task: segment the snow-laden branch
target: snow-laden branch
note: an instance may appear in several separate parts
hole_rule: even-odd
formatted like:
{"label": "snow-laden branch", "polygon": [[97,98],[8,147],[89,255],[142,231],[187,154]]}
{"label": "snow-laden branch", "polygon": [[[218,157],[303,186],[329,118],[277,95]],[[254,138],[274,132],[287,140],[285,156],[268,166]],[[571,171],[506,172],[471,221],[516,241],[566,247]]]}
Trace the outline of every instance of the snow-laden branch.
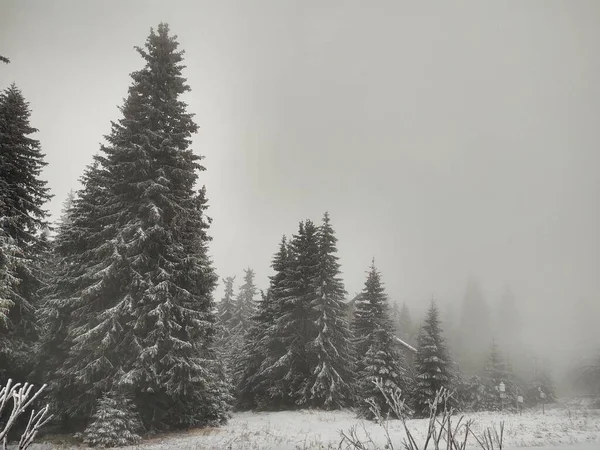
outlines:
{"label": "snow-laden branch", "polygon": [[[4,450],[8,450],[8,434],[10,430],[15,424],[17,420],[33,403],[47,386],[45,385],[33,393],[33,385],[26,383],[22,385],[19,383],[13,384],[10,378],[4,387],[0,387],[0,418],[8,411],[8,406],[12,399],[12,408],[7,418],[2,420],[4,425],[0,430],[0,440]],[[52,418],[52,415],[48,415],[49,407],[48,405],[36,412],[32,409],[27,426],[19,441],[18,450],[25,450],[30,446],[39,430],[44,425]]]}
{"label": "snow-laden branch", "polygon": [[404,341],[398,337],[395,337],[396,341],[402,346],[406,348],[416,354],[417,353],[417,349],[412,346]]}

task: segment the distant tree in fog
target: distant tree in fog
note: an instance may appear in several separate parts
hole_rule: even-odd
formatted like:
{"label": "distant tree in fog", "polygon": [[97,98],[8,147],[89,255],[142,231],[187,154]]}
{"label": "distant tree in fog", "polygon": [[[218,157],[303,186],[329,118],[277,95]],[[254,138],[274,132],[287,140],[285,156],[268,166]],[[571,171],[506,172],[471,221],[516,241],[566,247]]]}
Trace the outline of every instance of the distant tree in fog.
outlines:
{"label": "distant tree in fog", "polygon": [[390,318],[391,318],[394,329],[395,334],[400,337],[400,308],[397,301],[394,301],[391,307],[390,314]]}
{"label": "distant tree in fog", "polygon": [[468,282],[462,308],[455,352],[462,369],[465,374],[470,375],[474,374],[484,359],[487,348],[492,339],[492,325],[490,308],[486,302],[479,284],[476,280],[472,279]]}
{"label": "distant tree in fog", "polygon": [[525,392],[525,400],[530,405],[538,405],[542,400],[540,396],[540,392],[543,392],[547,397],[543,400],[547,403],[556,401],[556,392],[550,363],[547,359],[541,358],[533,358],[533,364],[531,376],[527,383],[527,388]]}
{"label": "distant tree in fog", "polygon": [[404,302],[401,309],[400,309],[398,325],[399,330],[398,335],[400,338],[409,343],[413,343],[416,331],[408,306]]}
{"label": "distant tree in fog", "polygon": [[575,378],[580,388],[588,394],[600,396],[600,349],[595,357],[587,360],[581,365],[576,370]]}
{"label": "distant tree in fog", "polygon": [[570,311],[571,315],[572,330],[574,342],[580,356],[587,357],[598,350],[598,343],[600,343],[600,328],[598,325],[598,317],[600,317],[600,300],[594,298],[583,297],[575,301]]}
{"label": "distant tree in fog", "polygon": [[[501,409],[504,404],[504,409],[515,409],[515,404],[516,396],[521,393],[520,383],[514,374],[510,363],[508,362],[495,341],[493,341],[491,346],[486,364],[483,373],[482,378],[485,389],[483,398],[483,402],[478,409],[489,411],[496,411]],[[501,399],[502,393],[499,389],[500,383],[504,383],[506,399]]]}
{"label": "distant tree in fog", "polygon": [[495,337],[500,345],[506,350],[512,353],[523,345],[522,326],[522,320],[518,308],[516,298],[512,290],[507,286],[505,289],[498,307],[496,319],[496,330]]}

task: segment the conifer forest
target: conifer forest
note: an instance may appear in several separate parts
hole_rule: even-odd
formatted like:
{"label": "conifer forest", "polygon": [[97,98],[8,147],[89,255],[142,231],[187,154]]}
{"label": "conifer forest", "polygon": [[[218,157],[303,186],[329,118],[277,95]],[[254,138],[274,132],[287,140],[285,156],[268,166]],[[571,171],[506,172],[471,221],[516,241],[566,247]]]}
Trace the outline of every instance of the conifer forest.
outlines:
{"label": "conifer forest", "polygon": [[[588,56],[557,53],[584,78],[577,93],[558,87],[570,80],[567,69],[541,73],[535,103],[510,106],[511,95],[486,92],[530,82],[525,68],[543,67],[545,43],[523,38],[535,62],[517,53],[491,70],[461,56],[426,62],[428,51],[406,17],[398,29],[382,11],[343,3],[301,6],[295,14],[282,3],[252,1],[233,12],[215,4],[197,30],[189,13],[203,15],[199,6],[173,4],[173,21],[161,22],[148,12],[168,7],[131,1],[104,15],[97,5],[57,6],[61,18],[55,27],[23,4],[11,0],[0,7],[0,100],[0,445],[17,449],[52,449],[59,438],[76,447],[346,449],[391,448],[397,434],[396,448],[465,450],[450,435],[452,417],[492,418],[502,431],[486,444],[468,427],[459,432],[486,450],[501,448],[505,425],[508,445],[562,445],[566,439],[536,441],[516,425],[522,416],[527,424],[600,408],[600,301],[597,277],[599,220],[596,159],[600,135],[585,118],[566,123],[566,115],[539,112],[561,100],[576,114],[599,114],[599,91],[585,91],[600,74],[598,23],[600,10],[592,3],[560,7],[571,14],[573,36]],[[312,414],[332,423],[340,446],[322,437],[290,444],[263,431],[226,441],[224,432],[270,417],[290,433]],[[19,44],[19,27],[55,30],[64,37],[53,53],[19,50],[42,44],[45,37]],[[420,23],[435,11],[455,26],[459,19],[444,6],[392,6]],[[600,442],[599,421],[589,414],[569,433],[572,442]],[[209,40],[215,30],[249,52],[241,56],[246,72]],[[564,141],[551,136],[556,147],[511,149],[537,133],[561,136],[551,120],[563,121]],[[442,65],[462,93],[422,87]],[[471,48],[486,45],[505,55],[494,30],[472,29]],[[49,77],[42,90],[32,80],[48,78],[60,65],[73,90],[67,97],[52,92],[60,87]],[[153,437],[184,436],[192,430],[205,430],[209,439],[153,444]],[[470,126],[460,122],[462,97],[481,108]],[[529,8],[562,26],[568,22],[549,3]],[[587,213],[558,213],[557,199],[575,199],[567,201],[574,212],[590,198]],[[96,101],[109,84],[114,105],[76,109]],[[563,181],[535,169],[560,160]],[[565,43],[569,40],[544,22],[529,24]],[[520,116],[503,133],[501,107]],[[451,127],[470,131],[463,147],[453,141]],[[516,173],[527,152],[535,155],[527,176]],[[402,87],[402,99],[393,93],[404,72],[416,84]],[[431,445],[411,438],[410,427],[422,427]],[[420,106],[420,98],[431,95],[441,111]],[[116,11],[136,18],[131,33]],[[101,55],[104,38],[118,51]],[[93,149],[76,138],[83,135],[98,143]],[[448,152],[428,153],[428,148],[448,145]],[[363,31],[352,25],[360,18],[370,24]],[[538,203],[533,193],[554,189]],[[97,41],[76,42],[100,30]],[[67,23],[73,10],[72,31],[57,29]],[[458,79],[476,66],[470,82]],[[420,135],[420,140],[403,142],[403,135]],[[515,17],[531,12],[514,5]],[[476,78],[497,70],[497,79]],[[570,265],[580,278],[560,270]],[[87,7],[98,17],[83,19]],[[74,56],[84,44],[88,55]],[[275,109],[272,120],[260,112]],[[351,423],[363,423],[363,436]],[[57,18],[47,4],[40,9]]]}

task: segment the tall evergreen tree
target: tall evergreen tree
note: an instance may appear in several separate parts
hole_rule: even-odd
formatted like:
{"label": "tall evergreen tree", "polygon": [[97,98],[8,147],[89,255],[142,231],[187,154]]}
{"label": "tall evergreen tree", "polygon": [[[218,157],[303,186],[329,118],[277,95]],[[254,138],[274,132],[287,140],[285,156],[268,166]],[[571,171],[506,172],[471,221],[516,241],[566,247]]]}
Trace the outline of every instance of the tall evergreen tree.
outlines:
{"label": "tall evergreen tree", "polygon": [[317,289],[319,285],[320,254],[318,229],[312,221],[306,220],[299,228],[298,234],[294,236],[290,244],[290,250],[293,256],[288,263],[285,290],[285,296],[282,300],[282,314],[278,319],[278,325],[282,332],[282,341],[286,347],[286,353],[281,361],[288,369],[284,377],[287,388],[289,399],[296,404],[304,404],[307,400],[307,388],[312,366],[316,365],[315,354],[309,351],[309,343],[317,333],[316,325],[312,319],[312,306],[318,298]]}
{"label": "tall evergreen tree", "polygon": [[215,335],[215,345],[214,343],[215,352],[221,364],[224,376],[228,380],[230,389],[233,394],[233,386],[232,377],[234,356],[239,349],[240,345],[235,345],[238,341],[237,337],[232,334],[230,327],[230,321],[233,316],[235,299],[234,298],[233,287],[235,276],[223,279],[225,286],[225,291],[223,297],[217,306],[217,325]]}
{"label": "tall evergreen tree", "polygon": [[351,300],[347,302],[347,318],[352,330],[352,325],[354,321],[355,314],[357,302],[359,301],[362,294],[363,293],[357,293]]}
{"label": "tall evergreen tree", "polygon": [[8,236],[0,226],[0,385],[5,383],[8,378],[12,375],[9,371],[9,360],[13,355],[12,351],[13,345],[9,336],[8,332],[11,328],[11,323],[9,317],[11,309],[14,305],[12,298],[14,298],[14,292],[19,281],[16,276],[15,271],[19,261],[20,250],[15,244],[13,239]]}
{"label": "tall evergreen tree", "polygon": [[319,262],[317,282],[317,295],[311,303],[311,312],[312,320],[316,326],[316,335],[309,343],[309,349],[311,365],[311,374],[303,395],[309,404],[320,407],[337,408],[348,405],[352,399],[352,372],[355,364],[352,355],[351,333],[346,317],[346,307],[344,300],[346,293],[341,279],[336,246],[337,240],[328,213],[325,213],[318,235],[319,249]]}
{"label": "tall evergreen tree", "polygon": [[243,337],[247,332],[249,330],[251,317],[255,314],[255,298],[258,291],[254,283],[255,274],[253,270],[249,268],[244,270],[244,282],[241,286],[236,300],[233,306],[232,316],[229,320],[229,325],[228,327],[232,334],[238,336],[243,339]]}
{"label": "tall evergreen tree", "polygon": [[458,330],[456,354],[463,370],[468,377],[476,373],[486,357],[488,344],[492,338],[492,325],[490,309],[486,302],[479,284],[476,280],[472,279],[468,282],[462,307],[459,330]]}
{"label": "tall evergreen tree", "polygon": [[178,43],[166,24],[160,24],[157,31],[152,30],[144,48],[136,48],[146,63],[144,68],[132,73],[133,82],[121,111],[124,117],[114,124],[99,157],[102,195],[101,202],[88,216],[85,212],[86,201],[80,198],[75,202],[83,211],[82,216],[73,220],[88,226],[90,217],[94,216],[96,228],[82,234],[88,241],[81,254],[76,248],[76,256],[88,260],[88,270],[67,288],[68,308],[72,311],[66,341],[69,345],[67,357],[59,371],[74,394],[68,411],[90,417],[97,400],[103,395],[125,389],[132,395],[145,426],[157,429],[188,426],[223,421],[226,417],[228,393],[212,348],[215,332],[212,292],[217,281],[207,253],[209,220],[205,214],[207,204],[205,190],[195,191],[201,159],[190,148],[191,137],[198,129],[180,96],[190,89],[182,75],[182,52],[177,50]]}
{"label": "tall evergreen tree", "polygon": [[503,293],[497,308],[495,334],[498,343],[510,357],[515,373],[522,375],[527,375],[530,356],[523,335],[523,325],[516,297],[510,288],[506,286]]}
{"label": "tall evergreen tree", "polygon": [[278,252],[274,255],[271,266],[276,273],[270,277],[270,285],[266,295],[258,307],[244,352],[248,359],[240,361],[239,368],[240,373],[238,391],[238,401],[244,407],[257,407],[261,409],[278,409],[289,404],[289,397],[285,388],[286,384],[284,378],[286,367],[279,362],[286,357],[286,347],[282,340],[285,330],[281,330],[279,319],[286,310],[283,301],[286,297],[287,281],[289,274],[289,266],[292,255],[285,235],[280,243]]}
{"label": "tall evergreen tree", "polygon": [[228,330],[230,320],[232,319],[234,310],[234,286],[235,276],[225,278],[223,281],[225,286],[225,291],[223,297],[218,305],[218,313],[219,321],[222,327],[226,330]]}
{"label": "tall evergreen tree", "polygon": [[13,84],[0,94],[0,216],[8,219],[3,224],[4,231],[15,240],[21,249],[35,247],[39,242],[39,232],[48,226],[47,213],[42,207],[51,197],[45,181],[40,178],[41,171],[46,165],[39,141],[30,136],[39,130],[30,126],[30,108],[20,90]]}
{"label": "tall evergreen tree", "polygon": [[38,131],[30,125],[30,108],[20,90],[13,84],[0,94],[0,209],[1,227],[0,238],[5,268],[4,277],[7,281],[0,289],[4,291],[4,310],[8,309],[7,320],[0,327],[6,346],[0,349],[0,366],[9,368],[7,375],[19,379],[27,377],[32,369],[33,343],[37,340],[36,309],[39,305],[39,293],[44,283],[42,258],[47,250],[47,243],[42,237],[41,232],[48,227],[47,213],[42,207],[51,197],[45,181],[40,178],[41,172],[46,164],[39,141],[30,136]]}
{"label": "tall evergreen tree", "polygon": [[403,352],[399,349],[389,315],[389,310],[387,297],[380,275],[373,262],[370,268],[361,297],[357,300],[353,329],[356,342],[355,347],[358,358],[358,376],[357,397],[364,400],[359,406],[361,415],[370,418],[372,414],[365,400],[372,399],[381,410],[384,415],[392,412],[383,394],[373,382],[381,381],[383,388],[392,392],[398,388],[406,394],[410,381],[407,369],[407,365]]}
{"label": "tall evergreen tree", "polygon": [[391,308],[391,312],[390,315],[393,325],[396,336],[400,337],[400,308],[397,301],[394,301]]}
{"label": "tall evergreen tree", "polygon": [[515,296],[512,290],[506,286],[498,310],[496,328],[499,341],[505,349],[512,353],[521,346],[523,342],[522,333],[522,324]]}
{"label": "tall evergreen tree", "polygon": [[404,302],[399,314],[399,332],[398,336],[406,342],[412,343],[413,339],[414,331],[414,326],[410,312],[408,306]]}
{"label": "tall evergreen tree", "polygon": [[266,331],[272,323],[272,298],[269,291],[267,293],[261,292],[261,299],[258,303],[255,315],[251,317],[249,330],[245,338],[241,352],[235,361],[235,369],[234,378],[237,382],[236,387],[236,392],[237,406],[242,409],[248,409],[257,407],[266,401],[266,392],[262,390],[258,389],[260,378],[259,374],[262,363],[267,358],[269,348],[265,339],[267,334]]}
{"label": "tall evergreen tree", "polygon": [[79,402],[87,387],[82,384],[73,385],[64,370],[64,363],[73,344],[72,337],[68,331],[75,318],[76,307],[80,305],[79,292],[87,286],[86,275],[92,270],[96,262],[91,256],[94,248],[100,245],[103,239],[101,232],[103,228],[99,221],[101,214],[101,207],[107,191],[104,171],[95,156],[94,163],[88,166],[80,180],[83,186],[73,204],[69,214],[69,220],[59,222],[56,236],[52,243],[52,251],[54,268],[39,311],[41,329],[36,361],[38,371],[50,387],[49,397],[58,418],[64,427],[75,427],[84,423],[91,413],[95,400],[93,396],[86,402]]}
{"label": "tall evergreen tree", "polygon": [[232,388],[240,382],[236,377],[237,368],[236,370],[237,361],[243,357],[242,353],[247,335],[251,327],[252,319],[256,310],[256,304],[255,297],[257,292],[257,288],[254,284],[254,271],[249,268],[245,271],[244,281],[232,306],[232,314],[228,322],[224,325],[227,331],[227,336],[219,345],[222,347],[221,352],[226,372],[231,377]]}
{"label": "tall evergreen tree", "polygon": [[74,206],[76,195],[75,191],[71,189],[68,193],[64,201],[63,200],[60,216],[58,222],[58,227],[64,227],[69,226],[72,222],[72,210]]}
{"label": "tall evergreen tree", "polygon": [[309,352],[308,345],[316,334],[316,327],[311,318],[311,306],[317,298],[317,292],[319,269],[319,248],[318,229],[311,220],[300,223],[298,233],[294,235],[288,246],[284,280],[277,296],[276,313],[270,339],[280,342],[261,371],[262,376],[272,381],[269,387],[269,395],[274,399],[274,403],[284,407],[305,404],[308,381],[311,373],[310,368],[315,364],[314,355]]}
{"label": "tall evergreen tree", "polygon": [[450,389],[451,379],[450,359],[442,333],[438,310],[436,304],[432,301],[424,323],[421,328],[417,339],[418,343],[415,367],[414,407],[417,415],[426,418],[430,413],[429,406],[440,389]]}
{"label": "tall evergreen tree", "polygon": [[233,362],[234,356],[240,350],[241,344],[241,339],[233,334],[231,328],[231,322],[233,318],[235,310],[234,285],[235,276],[223,279],[225,286],[225,290],[224,295],[217,307],[217,327],[215,343],[215,350],[219,358],[222,363],[224,372],[229,380],[232,381]]}

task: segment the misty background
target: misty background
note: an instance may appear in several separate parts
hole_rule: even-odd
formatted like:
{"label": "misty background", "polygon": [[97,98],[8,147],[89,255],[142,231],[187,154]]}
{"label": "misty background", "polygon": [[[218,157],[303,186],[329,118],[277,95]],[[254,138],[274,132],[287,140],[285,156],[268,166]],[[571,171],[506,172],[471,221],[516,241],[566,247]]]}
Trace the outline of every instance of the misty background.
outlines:
{"label": "misty background", "polygon": [[142,64],[132,46],[141,45],[151,26],[167,21],[186,52],[186,76],[193,91],[185,97],[201,128],[193,143],[196,153],[206,156],[201,182],[207,185],[213,240],[210,249],[219,276],[239,275],[248,266],[256,270],[258,287],[266,288],[270,261],[282,234],[295,233],[298,221],[308,218],[318,221],[327,209],[337,233],[340,261],[349,298],[362,289],[367,268],[374,256],[392,301],[407,302],[415,316],[426,309],[433,295],[447,315],[459,315],[468,280],[477,279],[492,311],[509,285],[523,322],[523,341],[560,366],[588,353],[600,344],[600,237],[600,125],[600,3],[594,1],[466,2],[439,3],[393,2],[243,1],[202,2],[114,1],[103,2],[2,0],[0,7],[0,51],[12,61],[0,71],[3,86],[16,80],[32,107],[32,120],[49,164],[43,174],[55,196],[48,208],[57,219],[63,201],[98,148],[128,90],[129,74]]}

